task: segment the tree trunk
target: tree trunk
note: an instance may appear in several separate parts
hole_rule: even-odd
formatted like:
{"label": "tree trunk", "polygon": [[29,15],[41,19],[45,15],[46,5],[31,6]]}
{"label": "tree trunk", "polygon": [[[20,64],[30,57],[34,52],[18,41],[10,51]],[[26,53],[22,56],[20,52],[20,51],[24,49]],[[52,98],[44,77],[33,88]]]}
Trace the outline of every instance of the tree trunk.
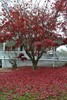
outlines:
{"label": "tree trunk", "polygon": [[13,68],[17,68],[17,65],[15,61],[14,61],[13,65],[12,63]]}
{"label": "tree trunk", "polygon": [[17,65],[13,65],[13,68],[17,68]]}
{"label": "tree trunk", "polygon": [[34,61],[36,60],[32,61],[33,67],[33,69],[37,69],[37,65],[38,61]]}

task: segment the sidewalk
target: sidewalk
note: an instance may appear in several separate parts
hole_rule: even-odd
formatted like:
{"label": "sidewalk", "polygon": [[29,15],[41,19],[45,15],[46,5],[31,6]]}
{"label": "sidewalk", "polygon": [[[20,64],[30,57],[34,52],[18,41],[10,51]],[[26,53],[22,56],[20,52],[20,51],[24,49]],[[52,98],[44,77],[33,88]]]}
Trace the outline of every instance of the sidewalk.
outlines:
{"label": "sidewalk", "polygon": [[11,68],[0,68],[0,72],[10,72],[14,69]]}

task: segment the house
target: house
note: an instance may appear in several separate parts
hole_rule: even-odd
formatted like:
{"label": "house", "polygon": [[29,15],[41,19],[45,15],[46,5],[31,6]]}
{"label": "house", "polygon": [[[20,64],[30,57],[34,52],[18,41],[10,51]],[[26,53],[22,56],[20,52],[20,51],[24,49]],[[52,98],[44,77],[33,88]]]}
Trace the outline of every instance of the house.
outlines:
{"label": "house", "polygon": [[[22,66],[27,65],[32,65],[32,64],[29,58],[26,54],[22,46],[17,48],[15,48],[14,44],[15,46],[15,42],[11,41],[10,42],[2,43],[0,43],[0,68],[7,68],[7,67],[11,68],[12,67],[12,63],[14,63],[11,61],[16,60],[17,66],[21,66],[24,65]],[[51,59],[47,59],[47,54],[54,53],[56,53],[56,51],[50,50],[51,51],[47,50],[47,53],[44,53],[40,60],[41,60],[39,63],[39,65],[44,65],[45,63],[45,59],[47,61],[51,61],[54,63],[54,61],[52,61],[54,59],[54,57],[51,58],[53,59],[49,58]],[[23,62],[19,59],[17,57],[20,53],[24,53],[24,55],[28,60],[27,61],[23,61]],[[9,53],[8,51],[9,49]],[[56,60],[58,60],[57,58]],[[55,56],[55,55],[54,54],[54,56]]]}
{"label": "house", "polygon": [[[10,67],[8,68],[12,67],[12,65],[11,61],[14,59],[16,59],[17,62],[16,62],[18,66],[21,66],[22,65],[22,61],[19,61],[21,60],[17,58],[18,54],[23,52],[26,57],[28,58],[27,55],[26,55],[24,50],[21,49],[23,49],[22,46],[16,49],[15,48],[14,44],[16,44],[12,41],[5,43],[0,43],[0,68],[5,68]],[[9,50],[11,51],[8,51]]]}
{"label": "house", "polygon": [[[18,48],[14,48],[16,47],[14,45],[16,44],[12,41],[4,43],[0,43],[0,68],[5,68],[10,67],[8,68],[12,67],[12,60],[15,59],[17,64],[17,66],[28,65],[32,65],[32,64],[29,58],[26,54],[23,48],[22,47],[22,46]],[[24,53],[24,55],[28,60],[27,61],[23,61],[23,62],[19,59],[16,57],[20,54],[18,53]],[[44,56],[46,55],[42,56],[41,60],[42,58],[44,60],[46,56]],[[9,50],[9,51],[8,52],[8,50]]]}

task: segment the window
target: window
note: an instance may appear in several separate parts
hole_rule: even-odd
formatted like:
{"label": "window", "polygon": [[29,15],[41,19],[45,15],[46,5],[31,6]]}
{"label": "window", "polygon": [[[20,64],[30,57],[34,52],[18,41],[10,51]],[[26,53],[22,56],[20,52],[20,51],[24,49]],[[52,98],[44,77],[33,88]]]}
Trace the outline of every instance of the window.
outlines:
{"label": "window", "polygon": [[15,49],[15,46],[12,46],[12,51],[16,50]]}
{"label": "window", "polygon": [[5,46],[5,51],[11,51],[11,47]]}
{"label": "window", "polygon": [[12,51],[16,50],[15,46],[8,46],[10,47],[6,46],[5,47],[5,51]]}
{"label": "window", "polygon": [[20,51],[23,51],[23,46],[20,46]]}

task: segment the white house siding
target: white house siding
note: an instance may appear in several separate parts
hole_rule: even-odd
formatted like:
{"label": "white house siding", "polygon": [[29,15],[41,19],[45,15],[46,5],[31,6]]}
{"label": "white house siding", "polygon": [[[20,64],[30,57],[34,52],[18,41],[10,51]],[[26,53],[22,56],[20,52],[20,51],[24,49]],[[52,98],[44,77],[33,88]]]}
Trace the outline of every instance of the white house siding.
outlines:
{"label": "white house siding", "polygon": [[[8,68],[6,67],[11,68],[13,66],[11,65],[13,64],[9,63],[9,59],[12,59],[12,55],[14,56],[14,51],[10,52],[5,51],[5,44],[3,43],[4,44],[0,44],[0,59],[2,62],[2,68]],[[23,61],[22,61],[19,59],[17,59],[17,64],[18,68],[20,66],[31,66],[32,64],[29,58],[26,54],[25,51],[20,51],[19,47],[17,51],[16,50],[17,54],[18,54],[23,52],[25,57],[29,60]],[[38,64],[39,67],[40,65],[43,66],[48,66],[46,65],[52,66],[53,64],[53,59],[47,59],[47,56],[44,52],[44,54],[40,60]],[[60,59],[59,62],[56,58],[57,61],[54,63],[56,66],[59,65],[57,66],[62,65],[66,62],[64,62],[61,63]],[[10,55],[11,57],[9,57],[9,53]]]}
{"label": "white house siding", "polygon": [[[64,64],[66,62],[63,62],[58,59],[55,60],[55,62],[52,61],[54,60],[50,58],[51,59],[47,59],[46,54],[44,54],[40,60],[39,59],[38,66],[53,66],[53,64],[54,62],[55,66],[60,66]],[[19,53],[23,52],[27,58],[29,60],[22,61],[19,59],[17,59],[17,65],[18,67],[25,66],[32,66],[32,62],[31,61],[28,57],[24,51],[19,51]],[[2,67],[4,68],[8,68],[6,67],[11,68],[12,66],[9,62],[10,57],[9,59],[8,54],[9,53],[5,53],[5,57],[2,61]],[[12,50],[12,52],[13,52],[13,51]],[[17,52],[18,54],[18,51]]]}
{"label": "white house siding", "polygon": [[[3,68],[7,67],[11,68],[13,66],[11,65],[13,64],[9,63],[9,59],[12,59],[14,56],[15,58],[20,54],[18,53],[24,53],[24,57],[25,55],[28,60],[30,58],[26,55],[25,51],[15,51],[15,52],[14,54],[14,51],[10,51],[10,52],[5,51],[4,54],[3,58],[5,59],[2,59],[3,63],[2,61],[2,66]],[[30,65],[29,62],[29,61],[23,61],[23,62],[19,59],[17,57],[17,64],[18,68],[20,66],[28,65],[26,64]],[[16,52],[17,56],[15,56],[15,54]],[[32,61],[30,61],[30,62],[31,62]]]}

